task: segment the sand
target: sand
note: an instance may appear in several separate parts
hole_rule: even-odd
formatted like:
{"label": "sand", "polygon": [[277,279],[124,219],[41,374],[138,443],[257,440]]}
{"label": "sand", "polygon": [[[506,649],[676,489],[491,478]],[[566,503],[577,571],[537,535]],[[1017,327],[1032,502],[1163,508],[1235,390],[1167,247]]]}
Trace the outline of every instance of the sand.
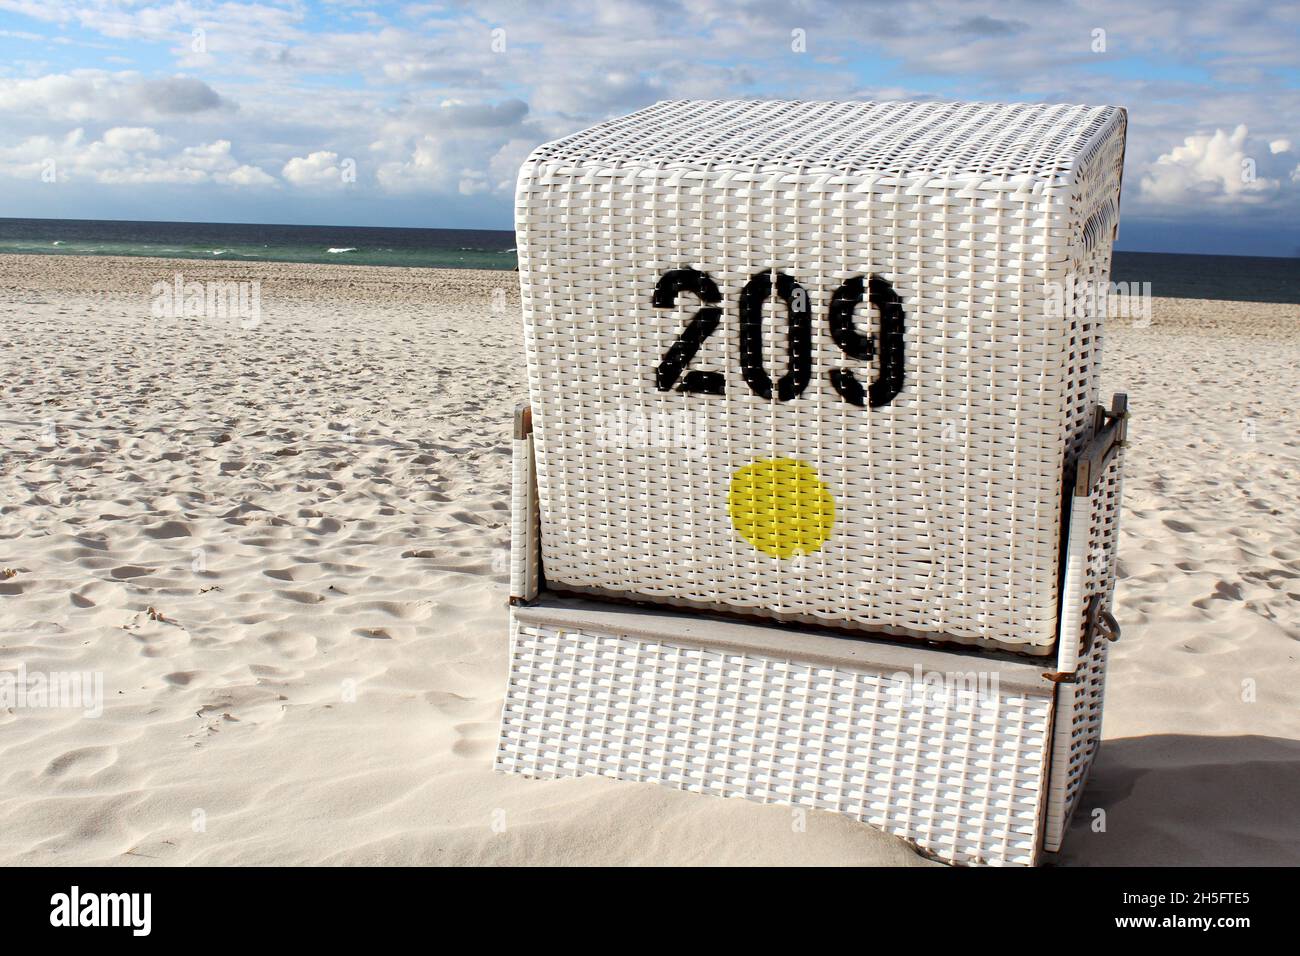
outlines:
{"label": "sand", "polygon": [[[905,844],[845,818],[591,778],[543,782],[495,774],[490,768],[505,673],[509,413],[526,389],[514,273],[4,255],[0,260],[0,437],[0,671],[100,673],[103,715],[91,718],[74,708],[0,707],[0,862],[106,864],[362,863],[927,864]],[[1117,614],[1125,630],[1112,659],[1102,754],[1059,863],[1300,863],[1300,522],[1293,504],[1297,465],[1295,396],[1300,337],[1297,306],[1157,300],[1151,326],[1111,323],[1104,390],[1128,389],[1133,409]],[[260,279],[260,321],[151,317],[152,284],[190,279]]]}

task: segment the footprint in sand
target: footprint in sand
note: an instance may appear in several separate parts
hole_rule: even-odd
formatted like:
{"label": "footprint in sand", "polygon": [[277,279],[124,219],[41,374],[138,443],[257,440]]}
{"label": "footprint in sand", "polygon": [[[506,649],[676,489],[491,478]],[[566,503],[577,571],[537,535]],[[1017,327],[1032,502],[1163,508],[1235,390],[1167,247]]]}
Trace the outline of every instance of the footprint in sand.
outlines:
{"label": "footprint in sand", "polygon": [[423,694],[425,701],[431,705],[436,712],[455,718],[470,715],[481,705],[477,699],[446,691],[428,691]]}
{"label": "footprint in sand", "polygon": [[1244,600],[1241,584],[1218,581],[1215,584],[1215,590],[1209,597],[1198,599],[1192,602],[1194,607],[1203,610],[1209,609],[1214,601],[1228,601],[1232,602]]}
{"label": "footprint in sand", "polygon": [[261,681],[275,681],[288,682],[302,679],[305,674],[302,670],[263,664],[253,664],[249,666],[249,673]]}
{"label": "footprint in sand", "polygon": [[489,525],[488,519],[481,515],[463,510],[452,512],[451,516],[455,521],[480,527]]}
{"label": "footprint in sand", "polygon": [[296,582],[320,576],[319,570],[313,567],[305,565],[296,565],[283,568],[263,570],[262,574],[272,579],[287,582]]}
{"label": "footprint in sand", "polygon": [[1288,582],[1300,576],[1284,568],[1276,568],[1266,566],[1257,568],[1250,568],[1242,571],[1242,577],[1246,580],[1262,584],[1274,590],[1284,590]]}
{"label": "footprint in sand", "polygon": [[44,771],[45,776],[60,777],[72,775],[83,776],[91,776],[111,766],[116,762],[118,754],[115,747],[107,746],[95,746],[68,751],[51,761]]}
{"label": "footprint in sand", "polygon": [[173,620],[159,621],[148,618],[145,612],[138,612],[125,627],[131,638],[141,646],[140,655],[146,658],[158,658],[167,656],[188,645],[190,641],[190,635],[186,629]]}
{"label": "footprint in sand", "polygon": [[282,656],[292,660],[300,660],[313,656],[317,649],[317,640],[312,636],[301,632],[283,631],[276,631],[260,637],[261,641]]}
{"label": "footprint in sand", "polygon": [[130,579],[149,575],[153,573],[154,569],[131,565],[123,565],[111,569],[109,573],[114,578],[120,580]]}
{"label": "footprint in sand", "polygon": [[298,590],[277,590],[273,593],[279,598],[301,604],[317,604],[325,600],[324,595],[313,592]]}
{"label": "footprint in sand", "polygon": [[349,611],[371,614],[378,613],[403,621],[417,621],[427,619],[432,613],[435,603],[427,600],[418,601],[373,601],[357,602],[349,607]]}
{"label": "footprint in sand", "polygon": [[158,525],[142,529],[142,533],[150,538],[159,540],[188,537],[192,536],[191,527],[183,521],[169,520]]}

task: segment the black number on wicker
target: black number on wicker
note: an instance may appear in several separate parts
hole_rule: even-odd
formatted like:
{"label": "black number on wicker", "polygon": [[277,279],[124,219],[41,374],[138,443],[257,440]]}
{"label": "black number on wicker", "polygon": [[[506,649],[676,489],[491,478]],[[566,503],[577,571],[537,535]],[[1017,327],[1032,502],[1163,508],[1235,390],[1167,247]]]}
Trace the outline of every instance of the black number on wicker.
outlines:
{"label": "black number on wicker", "polygon": [[[790,276],[776,273],[775,293],[787,304],[789,369],[777,382],[777,401],[786,402],[801,394],[811,380],[812,362],[811,307],[808,292]],[[764,366],[762,340],[763,305],[772,292],[772,277],[768,270],[753,276],[745,285],[740,295],[740,339],[742,372],[745,380],[755,394],[765,399],[772,399],[772,382]]]}
{"label": "black number on wicker", "polygon": [[[656,369],[656,385],[659,392],[672,390],[686,365],[693,359],[703,342],[716,330],[723,312],[716,306],[723,299],[716,285],[707,273],[692,269],[676,269],[665,273],[657,283],[651,302],[657,308],[673,308],[680,293],[687,292],[694,294],[706,307],[697,310],[679,337],[669,349]],[[719,372],[692,370],[687,373],[677,391],[721,395],[725,394],[725,376]]]}
{"label": "black number on wicker", "polygon": [[865,284],[862,276],[847,279],[833,294],[829,314],[832,338],[848,357],[862,362],[874,359],[875,344],[873,335],[859,333],[854,325],[853,317],[856,306],[862,302],[865,292],[870,304],[880,315],[880,375],[866,391],[850,369],[832,369],[829,376],[834,388],[847,401],[859,407],[869,402],[872,407],[887,405],[901,390],[904,383],[903,325],[904,317],[901,299],[888,281],[873,274]]}

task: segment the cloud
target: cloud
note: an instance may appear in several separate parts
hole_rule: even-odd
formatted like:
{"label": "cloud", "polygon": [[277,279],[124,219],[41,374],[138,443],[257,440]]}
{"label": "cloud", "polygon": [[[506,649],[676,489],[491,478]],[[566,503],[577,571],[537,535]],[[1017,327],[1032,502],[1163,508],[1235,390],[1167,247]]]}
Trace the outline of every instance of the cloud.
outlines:
{"label": "cloud", "polygon": [[252,186],[269,185],[276,182],[275,178],[258,167],[247,165],[239,165],[238,167],[224,174],[224,181],[239,186]]}
{"label": "cloud", "polygon": [[180,153],[180,157],[186,167],[212,173],[229,171],[235,163],[232,157],[232,143],[228,140],[218,140],[214,142],[184,148]]}
{"label": "cloud", "polygon": [[476,170],[465,170],[458,181],[458,191],[461,195],[470,196],[479,195],[489,192],[491,187],[484,174]]}
{"label": "cloud", "polygon": [[180,113],[194,113],[218,108],[223,102],[220,96],[204,82],[191,77],[172,76],[141,81],[133,92],[136,99],[149,104],[158,112],[173,114]]}
{"label": "cloud", "polygon": [[488,129],[513,126],[521,122],[528,113],[528,105],[519,99],[510,99],[503,102],[494,104],[484,103],[469,103],[458,100],[448,100],[441,103],[437,121],[447,127],[458,129]]}
{"label": "cloud", "polygon": [[1261,177],[1256,158],[1247,154],[1248,127],[1239,124],[1230,135],[1218,128],[1213,135],[1199,134],[1186,137],[1183,144],[1162,155],[1149,166],[1140,183],[1144,197],[1159,203],[1184,203],[1207,200],[1213,202],[1250,202],[1262,200],[1279,187],[1279,180]]}
{"label": "cloud", "polygon": [[957,23],[956,28],[957,32],[983,37],[1002,36],[1009,36],[1021,33],[1029,29],[1029,25],[1023,21],[998,19],[984,15],[979,15],[967,18]]}
{"label": "cloud", "polygon": [[111,147],[124,150],[145,151],[156,151],[162,147],[162,139],[156,131],[151,128],[143,127],[114,127],[106,131],[102,138],[104,143]]}
{"label": "cloud", "polygon": [[376,178],[381,187],[387,191],[397,193],[432,191],[444,188],[448,172],[439,141],[429,135],[416,142],[408,159],[382,163],[378,168]]}
{"label": "cloud", "polygon": [[168,141],[150,127],[113,127],[97,139],[89,139],[81,127],[56,138],[46,135],[31,136],[12,147],[0,147],[0,175],[12,179],[52,182],[87,182],[105,185],[138,184],[212,184],[244,187],[272,185],[277,180],[256,166],[239,162],[234,156],[230,140],[221,140],[189,146],[170,153],[160,153]]}
{"label": "cloud", "polygon": [[[463,196],[512,196],[519,162],[540,142],[548,137],[543,127],[531,122],[529,105],[513,97],[496,103],[448,98],[434,104],[413,106],[387,122],[368,148],[375,164],[374,182],[385,194],[454,193]],[[518,158],[512,169],[508,167],[514,157]]]}
{"label": "cloud", "polygon": [[301,187],[323,186],[336,187],[344,185],[348,180],[347,175],[355,173],[355,162],[347,159],[341,160],[337,153],[323,150],[314,152],[304,157],[292,157],[284,166],[281,172],[282,177],[293,185]]}
{"label": "cloud", "polygon": [[[1006,0],[991,12],[954,0],[897,0],[886,8],[832,0],[799,2],[577,0],[561,6],[494,0],[466,6],[416,2],[367,10],[361,3],[304,4],[297,0],[0,0],[9,34],[25,34],[38,62],[15,61],[0,82],[0,148],[13,149],[39,137],[60,150],[68,130],[84,129],[80,147],[103,159],[103,169],[69,165],[69,176],[182,176],[199,187],[284,185],[285,206],[266,209],[266,216],[284,215],[295,194],[343,197],[366,217],[382,216],[390,196],[446,197],[439,210],[476,209],[495,224],[506,224],[519,162],[539,143],[662,99],[781,96],[809,99],[889,98],[1114,103],[1130,108],[1125,211],[1157,210],[1163,219],[1247,203],[1260,220],[1288,223],[1300,217],[1293,138],[1300,125],[1300,90],[1285,81],[1294,67],[1294,17],[1287,5],[1264,5],[1245,18],[1211,0],[1137,6],[1126,0],[1101,0],[1044,8],[1035,0]],[[344,157],[358,158],[358,179],[344,184]],[[792,28],[806,30],[807,54],[790,46]],[[1096,28],[1106,28],[1106,49],[1094,49]],[[119,54],[151,69],[118,67]],[[1242,176],[1247,158],[1257,162],[1254,179]]]}
{"label": "cloud", "polygon": [[178,76],[147,78],[130,71],[77,70],[67,74],[51,74],[32,79],[0,78],[0,114],[42,116],[50,120],[80,122],[96,121],[137,120],[143,116],[170,116],[201,113],[229,105],[207,84],[197,78]]}
{"label": "cloud", "polygon": [[494,188],[499,192],[506,195],[513,195],[520,168],[531,151],[538,145],[538,141],[532,138],[518,138],[505,143],[492,157],[488,164],[489,179],[495,184]]}

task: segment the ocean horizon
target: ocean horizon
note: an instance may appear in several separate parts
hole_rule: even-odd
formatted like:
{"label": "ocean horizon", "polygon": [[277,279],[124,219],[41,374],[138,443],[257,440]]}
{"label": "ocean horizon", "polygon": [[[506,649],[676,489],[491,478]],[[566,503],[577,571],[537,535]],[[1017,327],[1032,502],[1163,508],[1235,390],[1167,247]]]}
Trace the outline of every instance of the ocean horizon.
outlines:
{"label": "ocean horizon", "polygon": [[[331,263],[372,266],[512,270],[517,266],[514,230],[139,221],[0,218],[0,254],[112,256],[258,262]],[[1163,297],[1300,304],[1300,258],[1189,254],[1115,250],[1112,267],[1113,283],[1151,283],[1151,294]]]}
{"label": "ocean horizon", "polygon": [[514,231],[347,226],[0,218],[0,254],[31,254],[140,257],[240,261],[264,261],[441,268],[514,269],[516,265]]}

